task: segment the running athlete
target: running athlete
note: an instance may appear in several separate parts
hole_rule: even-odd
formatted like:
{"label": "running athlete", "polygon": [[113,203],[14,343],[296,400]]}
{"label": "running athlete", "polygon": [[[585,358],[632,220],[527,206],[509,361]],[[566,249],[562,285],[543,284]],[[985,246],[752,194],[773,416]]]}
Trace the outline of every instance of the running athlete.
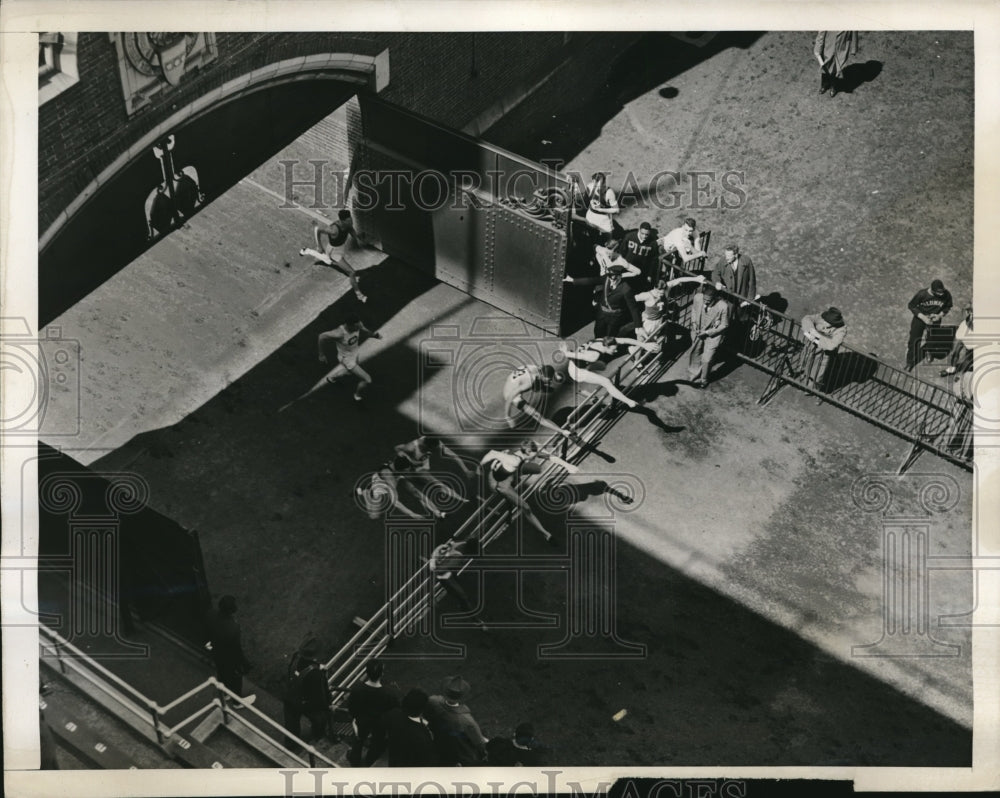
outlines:
{"label": "running athlete", "polygon": [[422,483],[427,487],[440,491],[447,498],[463,503],[469,500],[457,493],[449,486],[430,473],[430,460],[432,455],[448,458],[458,465],[465,477],[471,478],[475,472],[468,468],[459,456],[446,446],[438,436],[429,436],[425,435],[407,443],[395,446],[396,455],[403,458],[410,464],[412,471],[409,476],[411,480]]}
{"label": "running athlete", "polygon": [[467,478],[471,478],[475,472],[466,465],[462,458],[445,445],[441,437],[436,435],[424,435],[408,443],[397,445],[395,449],[396,453],[410,461],[416,472],[429,470],[431,456],[437,456],[447,458],[456,464]]}
{"label": "running athlete", "polygon": [[517,489],[522,474],[532,475],[540,473],[543,467],[540,463],[530,461],[540,458],[555,462],[572,474],[578,472],[578,468],[551,454],[540,452],[534,441],[526,441],[517,450],[509,449],[501,451],[489,450],[479,463],[481,472],[486,474],[489,486],[521,511],[523,517],[536,529],[540,531],[546,541],[553,545],[558,545],[551,533],[546,530],[527,503],[519,494]]}
{"label": "running athlete", "polygon": [[551,365],[537,366],[533,364],[516,368],[507,378],[503,387],[503,398],[505,405],[505,417],[507,425],[514,429],[522,419],[522,414],[533,418],[537,423],[550,429],[578,445],[583,445],[577,436],[571,431],[563,429],[547,419],[527,400],[526,395],[537,389],[547,392],[552,391],[552,384],[555,378],[555,370]]}
{"label": "running athlete", "polygon": [[329,225],[320,226],[314,219],[312,225],[313,236],[317,249],[303,248],[299,251],[300,256],[309,255],[348,276],[356,297],[362,303],[366,302],[367,298],[360,289],[357,273],[347,260],[345,255],[346,245],[349,238],[356,247],[361,248],[354,228],[350,211],[343,209],[338,212],[338,220]]}
{"label": "running athlete", "polygon": [[423,504],[423,497],[393,469],[393,464],[385,463],[362,484],[357,486],[355,491],[358,499],[370,519],[377,520],[380,516],[385,515],[393,508],[414,519],[420,519],[424,517],[407,507],[399,498],[399,489],[401,485],[407,487],[411,493],[415,493]]}
{"label": "running athlete", "polygon": [[569,374],[577,383],[588,383],[605,388],[612,397],[624,403],[631,409],[635,409],[639,404],[621,392],[606,376],[588,370],[587,366],[578,364],[590,364],[599,361],[606,363],[622,354],[619,347],[628,346],[637,351],[641,348],[647,351],[655,351],[659,348],[658,344],[650,342],[638,342],[634,339],[606,337],[605,338],[592,340],[576,351],[570,351],[566,343],[562,342],[559,349],[567,356]]}
{"label": "running athlete", "polygon": [[382,338],[381,334],[367,329],[357,315],[351,313],[343,324],[318,336],[319,360],[328,364],[331,345],[335,348],[337,364],[329,372],[304,394],[281,407],[278,412],[282,412],[297,402],[309,397],[325,386],[349,374],[356,376],[359,381],[354,393],[354,399],[359,401],[363,398],[361,392],[371,384],[373,378],[358,364],[358,351],[363,337]]}
{"label": "running athlete", "polygon": [[681,277],[671,280],[659,280],[655,287],[635,295],[634,300],[643,303],[642,320],[642,326],[636,330],[639,341],[648,341],[658,333],[663,322],[667,294],[673,287],[686,282],[705,283],[704,275],[695,277]]}

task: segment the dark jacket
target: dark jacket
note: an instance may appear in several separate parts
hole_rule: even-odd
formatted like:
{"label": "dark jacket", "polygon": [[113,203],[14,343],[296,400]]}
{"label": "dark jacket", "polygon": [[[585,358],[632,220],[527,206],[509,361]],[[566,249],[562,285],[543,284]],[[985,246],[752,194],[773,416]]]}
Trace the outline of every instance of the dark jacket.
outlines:
{"label": "dark jacket", "polygon": [[424,724],[412,720],[397,706],[385,713],[383,720],[388,734],[388,767],[432,767],[438,764],[437,750],[431,732]]}
{"label": "dark jacket", "polygon": [[225,669],[235,669],[241,672],[247,672],[251,666],[244,654],[241,645],[241,632],[240,627],[233,615],[220,613],[216,608],[209,612],[207,623],[208,639],[212,645],[212,655],[218,667]]}
{"label": "dark jacket", "polygon": [[724,255],[718,260],[711,274],[711,282],[716,283],[722,283],[726,290],[731,293],[749,300],[753,300],[757,293],[756,275],[753,263],[750,257],[740,253],[738,257],[738,267],[734,277],[732,268],[726,263]]}
{"label": "dark jacket", "polygon": [[952,307],[952,295],[946,290],[939,296],[935,295],[930,289],[922,289],[913,296],[908,305],[908,308],[915,317],[919,312],[927,315],[938,313],[943,315],[950,311]]}
{"label": "dark jacket", "polygon": [[656,276],[659,260],[657,240],[655,231],[650,230],[644,243],[638,240],[638,228],[625,233],[618,249],[619,254],[628,262],[640,269],[644,278],[651,278]]}

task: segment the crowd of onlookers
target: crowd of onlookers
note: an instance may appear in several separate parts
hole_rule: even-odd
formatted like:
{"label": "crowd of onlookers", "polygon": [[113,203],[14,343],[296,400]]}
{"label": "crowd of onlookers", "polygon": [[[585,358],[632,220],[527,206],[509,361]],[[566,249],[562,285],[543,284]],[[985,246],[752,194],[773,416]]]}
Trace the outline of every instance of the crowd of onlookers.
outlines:
{"label": "crowd of onlookers", "polygon": [[[714,265],[708,266],[707,234],[697,234],[695,219],[688,218],[660,237],[648,220],[631,230],[622,229],[616,218],[621,210],[614,190],[607,186],[607,177],[598,171],[582,190],[585,231],[595,243],[592,263],[598,267],[598,276],[565,277],[566,283],[594,286],[595,336],[634,336],[642,341],[653,323],[663,328],[660,322],[677,267],[702,275],[702,285],[694,297],[691,308],[688,372],[694,387],[706,388],[719,347],[728,336],[740,348],[754,323],[768,310],[760,305],[755,264],[736,243],[728,243]],[[831,360],[843,343],[848,329],[842,312],[834,306],[822,312],[805,315],[801,320],[803,346],[790,374],[813,390],[822,391]],[[943,320],[953,307],[953,298],[940,279],[934,279],[928,288],[920,289],[907,305],[912,317],[906,349],[906,370],[932,361],[931,335],[942,327]],[[954,391],[964,402],[970,401],[971,377],[961,378],[972,368],[972,306],[967,305],[954,337],[948,365],[938,376],[955,376]]]}
{"label": "crowd of onlookers", "polygon": [[[475,766],[488,764],[498,766],[541,766],[550,749],[535,738],[531,723],[520,723],[510,736],[486,737],[465,701],[471,687],[461,676],[446,677],[435,695],[415,687],[403,693],[397,685],[384,682],[384,664],[375,658],[364,663],[364,678],[350,688],[346,700],[334,703],[318,640],[310,634],[290,659],[284,694],[284,725],[290,735],[307,742],[349,740],[348,762],[353,766],[372,766],[384,758],[389,767]],[[234,710],[254,703],[256,696],[243,694],[243,675],[252,667],[242,648],[240,627],[235,618],[237,607],[233,596],[223,596],[208,618],[206,647],[215,661],[218,678],[233,695],[225,698],[227,709]],[[342,733],[348,718],[336,724],[334,711],[348,714],[350,733]],[[285,743],[294,749],[297,740],[287,737]],[[303,720],[308,721],[308,733],[304,733]]]}
{"label": "crowd of onlookers", "polygon": [[[536,739],[531,723],[519,723],[511,736],[487,738],[464,700],[472,688],[461,676],[447,676],[436,694],[415,687],[403,693],[397,686],[384,681],[384,664],[375,658],[365,664],[364,678],[351,688],[342,706],[350,718],[348,763],[355,767],[368,767],[381,763],[394,767],[471,766],[541,766],[549,749]],[[296,737],[301,735],[301,718],[309,719],[309,732],[304,739],[315,740],[336,736],[331,709],[331,697],[325,673],[318,659],[319,648],[311,639],[296,654],[289,666],[289,686],[285,703],[285,725]]]}

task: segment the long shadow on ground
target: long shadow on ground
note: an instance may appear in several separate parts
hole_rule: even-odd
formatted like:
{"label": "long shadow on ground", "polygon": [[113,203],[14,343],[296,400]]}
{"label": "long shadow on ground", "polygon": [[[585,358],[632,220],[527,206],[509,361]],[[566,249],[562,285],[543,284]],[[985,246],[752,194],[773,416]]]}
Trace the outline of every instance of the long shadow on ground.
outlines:
{"label": "long shadow on ground", "polygon": [[669,80],[730,47],[748,48],[764,34],[760,32],[734,32],[720,32],[700,46],[691,42],[705,41],[695,34],[686,41],[664,32],[648,33],[618,57],[605,82],[588,94],[585,89],[580,95],[580,104],[576,109],[527,125],[513,115],[510,119],[503,120],[485,134],[485,138],[533,160],[569,162],[601,134],[602,129],[627,103],[659,86],[665,102],[676,99],[682,103],[685,99],[665,85]]}
{"label": "long shadow on ground", "polygon": [[[392,656],[416,654],[418,658],[390,662],[392,680],[434,691],[445,674],[460,672],[477,688],[469,701],[488,734],[506,734],[523,720],[533,720],[539,735],[556,747],[553,763],[623,765],[681,764],[967,766],[970,760],[971,732],[823,651],[644,552],[618,541],[613,624],[621,641],[645,646],[645,657],[620,661],[607,643],[566,649],[571,658],[539,659],[537,645],[559,643],[565,634],[568,596],[566,570],[524,573],[518,605],[515,568],[485,577],[485,616],[496,627],[486,631],[443,628],[439,635],[469,646],[462,660],[429,661],[426,638],[398,643]],[[384,602],[387,573],[385,524],[369,520],[355,505],[352,492],[356,479],[388,456],[394,444],[413,438],[415,422],[394,409],[418,390],[417,352],[408,344],[389,347],[365,363],[378,382],[369,400],[359,406],[351,400],[351,386],[337,386],[279,416],[273,410],[319,379],[314,338],[357,305],[350,297],[332,306],[283,347],[179,424],[141,436],[95,464],[95,470],[136,472],[149,482],[155,507],[185,527],[198,527],[212,596],[231,593],[238,599],[246,649],[257,666],[250,677],[280,695],[288,657],[310,630],[323,641],[328,655],[348,641],[354,616],[368,617]],[[362,312],[374,328],[420,296],[433,282],[390,261],[369,273],[372,301]],[[529,530],[523,538],[523,552],[560,560],[567,551],[566,513],[539,511],[543,522],[564,543],[554,550]],[[523,624],[525,608],[560,619],[557,628],[503,628],[503,620]],[[433,525],[435,541],[453,535],[465,513]],[[605,499],[584,488],[573,498],[586,509]],[[516,533],[508,531],[488,554],[511,552]],[[601,463],[587,460],[585,483],[601,479]],[[662,519],[663,538],[684,519]],[[466,588],[476,598],[475,574],[465,574]],[[156,661],[148,662],[148,677],[156,680]],[[628,711],[622,721],[611,720],[622,708]],[[458,609],[446,598],[443,611]]]}
{"label": "long shadow on ground", "polygon": [[[438,604],[436,630],[439,640],[466,645],[465,661],[435,662],[418,659],[439,650],[425,639],[398,644],[391,655],[415,659],[390,662],[391,675],[405,690],[414,685],[434,693],[444,675],[459,672],[474,686],[468,702],[487,736],[509,734],[520,722],[531,721],[539,738],[555,749],[547,764],[559,766],[614,765],[667,765],[968,766],[971,761],[971,731],[891,687],[830,656],[807,641],[618,539],[616,550],[617,585],[607,626],[614,628],[622,644],[613,646],[596,635],[579,638],[561,652],[567,659],[539,657],[537,646],[557,644],[567,635],[567,584],[580,584],[557,568],[567,549],[551,550],[530,528],[523,533],[523,551],[537,559],[551,556],[554,570],[521,574],[522,596],[516,600],[516,573],[464,573],[461,580],[474,602],[483,596],[480,613],[490,630],[455,629],[445,616],[462,610],[449,596]],[[503,622],[529,624],[547,612],[563,619],[558,629],[504,628]],[[513,551],[516,532],[509,530],[488,552],[488,556]],[[593,594],[582,617],[601,629]],[[643,658],[619,659],[627,645],[645,645]],[[555,516],[543,515],[545,522],[557,529]],[[624,708],[625,718],[612,720]]]}

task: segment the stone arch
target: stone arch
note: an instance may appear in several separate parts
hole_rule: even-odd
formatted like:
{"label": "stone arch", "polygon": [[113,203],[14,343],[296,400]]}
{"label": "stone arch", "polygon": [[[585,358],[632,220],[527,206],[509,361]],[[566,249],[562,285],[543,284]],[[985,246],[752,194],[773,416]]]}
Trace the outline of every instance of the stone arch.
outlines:
{"label": "stone arch", "polygon": [[286,59],[263,66],[231,80],[203,94],[159,123],[136,140],[95,178],[62,210],[54,221],[39,238],[39,251],[43,251],[59,232],[100,189],[116,174],[152,147],[154,143],[176,128],[241,97],[286,83],[302,80],[330,80],[357,85],[358,89],[379,93],[389,82],[389,50],[384,50],[376,56],[370,56],[347,53],[325,53]]}

